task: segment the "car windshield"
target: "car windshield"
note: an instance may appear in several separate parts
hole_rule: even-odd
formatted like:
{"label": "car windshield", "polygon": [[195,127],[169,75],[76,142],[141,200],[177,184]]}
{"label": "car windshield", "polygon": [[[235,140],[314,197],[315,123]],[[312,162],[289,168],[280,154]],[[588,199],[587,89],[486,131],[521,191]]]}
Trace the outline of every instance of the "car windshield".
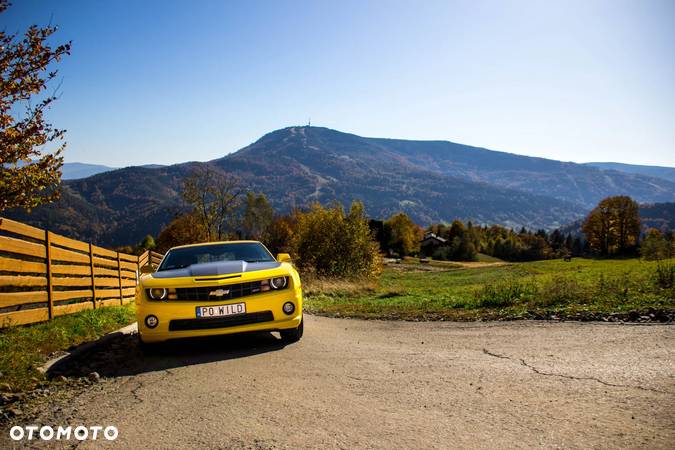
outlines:
{"label": "car windshield", "polygon": [[168,252],[157,271],[178,269],[187,267],[194,264],[224,261],[245,261],[250,263],[257,262],[270,262],[275,260],[265,247],[259,243],[255,242],[247,243],[230,243],[207,245],[173,249]]}

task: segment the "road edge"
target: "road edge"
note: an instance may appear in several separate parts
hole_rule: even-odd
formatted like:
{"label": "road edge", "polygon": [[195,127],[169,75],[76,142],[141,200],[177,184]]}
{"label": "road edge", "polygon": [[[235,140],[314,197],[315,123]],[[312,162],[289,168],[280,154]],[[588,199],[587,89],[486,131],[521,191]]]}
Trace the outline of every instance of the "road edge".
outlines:
{"label": "road edge", "polygon": [[60,362],[66,359],[91,350],[114,339],[124,335],[132,334],[137,332],[137,322],[133,322],[133,323],[119,329],[106,334],[94,341],[84,343],[65,353],[49,360],[37,368],[38,371],[46,375],[50,369]]}

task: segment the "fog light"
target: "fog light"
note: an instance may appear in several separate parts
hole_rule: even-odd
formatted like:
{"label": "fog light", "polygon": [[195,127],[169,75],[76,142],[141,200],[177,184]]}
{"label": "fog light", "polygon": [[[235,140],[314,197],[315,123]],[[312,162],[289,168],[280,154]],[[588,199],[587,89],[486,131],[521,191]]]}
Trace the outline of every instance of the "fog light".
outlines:
{"label": "fog light", "polygon": [[150,315],[145,318],[145,323],[148,328],[154,328],[158,325],[158,321],[159,322],[157,317],[153,315]]}
{"label": "fog light", "polygon": [[293,303],[291,302],[287,302],[285,303],[284,303],[282,308],[285,314],[286,313],[288,315],[292,314],[295,310],[295,307]]}

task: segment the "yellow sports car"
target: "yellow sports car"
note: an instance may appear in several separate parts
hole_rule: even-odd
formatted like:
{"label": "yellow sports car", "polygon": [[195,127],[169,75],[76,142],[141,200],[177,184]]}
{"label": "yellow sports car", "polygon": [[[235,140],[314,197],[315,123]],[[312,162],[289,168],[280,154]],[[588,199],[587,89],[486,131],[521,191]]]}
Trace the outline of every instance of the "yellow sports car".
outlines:
{"label": "yellow sports car", "polygon": [[299,275],[292,265],[288,254],[279,254],[276,260],[262,243],[255,241],[227,241],[174,247],[167,252],[156,271],[148,266],[143,268],[135,298],[139,337],[142,344],[165,341],[169,339],[257,331],[279,331],[283,340],[290,342],[298,341],[303,335],[302,293]]}

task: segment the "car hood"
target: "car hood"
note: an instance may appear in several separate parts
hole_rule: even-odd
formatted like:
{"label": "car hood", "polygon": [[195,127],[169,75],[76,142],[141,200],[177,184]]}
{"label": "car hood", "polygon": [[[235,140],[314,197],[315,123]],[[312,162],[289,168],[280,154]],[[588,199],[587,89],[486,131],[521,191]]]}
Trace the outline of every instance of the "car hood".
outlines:
{"label": "car hood", "polygon": [[152,274],[152,278],[173,278],[188,277],[213,276],[249,272],[278,268],[282,265],[276,261],[264,262],[248,263],[244,261],[224,261],[222,262],[216,262],[196,264],[183,268],[156,272]]}

